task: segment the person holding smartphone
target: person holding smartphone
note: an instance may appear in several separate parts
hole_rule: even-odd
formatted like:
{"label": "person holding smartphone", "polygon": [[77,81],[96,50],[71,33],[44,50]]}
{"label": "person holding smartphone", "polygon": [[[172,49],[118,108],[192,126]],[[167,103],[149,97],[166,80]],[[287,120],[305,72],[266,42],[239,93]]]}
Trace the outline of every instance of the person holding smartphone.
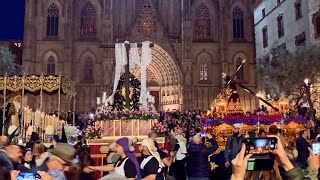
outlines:
{"label": "person holding smartphone", "polygon": [[[278,165],[279,163],[279,169],[281,174],[281,178],[284,180],[298,180],[309,179],[304,177],[303,173],[299,167],[294,167],[292,163],[289,159],[286,153],[282,144],[283,143],[278,143],[278,144],[277,149],[276,149],[272,152],[276,157],[276,161]],[[231,180],[243,180],[245,176],[248,162],[250,157],[253,155],[251,154],[247,154],[246,156],[245,151],[246,147],[244,143],[243,143],[241,147],[241,150],[237,155],[232,161],[232,173]],[[319,162],[318,160],[319,156],[314,155],[311,149],[309,148],[308,148],[310,155],[308,159],[309,167],[315,169],[316,171],[319,167]],[[267,136],[269,137],[273,137],[277,138],[277,141],[280,142],[281,141],[279,137],[275,136]],[[309,177],[312,179],[317,179],[317,171],[313,178]]]}
{"label": "person holding smartphone", "polygon": [[209,180],[210,166],[209,162],[208,161],[208,156],[213,153],[218,149],[218,145],[216,140],[208,133],[206,134],[207,142],[207,143],[211,143],[211,145],[207,145],[203,143],[201,138],[199,134],[193,136],[193,141],[188,145],[187,150],[188,156],[186,165],[186,169],[189,180],[195,180],[199,179],[204,180]]}

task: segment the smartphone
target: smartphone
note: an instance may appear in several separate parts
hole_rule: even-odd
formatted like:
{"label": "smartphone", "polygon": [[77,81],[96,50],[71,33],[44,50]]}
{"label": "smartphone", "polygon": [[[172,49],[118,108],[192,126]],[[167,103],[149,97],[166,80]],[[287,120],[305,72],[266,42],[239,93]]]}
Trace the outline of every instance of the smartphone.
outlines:
{"label": "smartphone", "polygon": [[318,142],[314,143],[312,143],[312,150],[315,155],[319,155],[320,153],[320,143]]}
{"label": "smartphone", "polygon": [[206,133],[201,133],[201,137],[206,137]]}
{"label": "smartphone", "polygon": [[17,180],[32,180],[41,179],[40,175],[32,173],[19,173],[19,174],[16,179]]}
{"label": "smartphone", "polygon": [[244,142],[246,146],[245,154],[252,154],[252,155],[249,160],[247,166],[247,170],[249,171],[253,171],[270,170],[273,168],[275,157],[272,153],[273,150],[277,149],[277,138],[273,137],[268,137],[266,138],[248,138],[244,140]]}

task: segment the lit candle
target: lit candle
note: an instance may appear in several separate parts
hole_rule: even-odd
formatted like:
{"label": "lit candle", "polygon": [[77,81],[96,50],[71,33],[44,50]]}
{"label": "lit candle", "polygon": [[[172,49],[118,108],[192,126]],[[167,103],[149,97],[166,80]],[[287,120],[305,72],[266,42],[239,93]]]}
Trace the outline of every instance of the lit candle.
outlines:
{"label": "lit candle", "polygon": [[101,103],[101,97],[97,97],[97,105],[100,105]]}
{"label": "lit candle", "polygon": [[103,102],[106,100],[107,96],[106,92],[103,92],[102,98]]}

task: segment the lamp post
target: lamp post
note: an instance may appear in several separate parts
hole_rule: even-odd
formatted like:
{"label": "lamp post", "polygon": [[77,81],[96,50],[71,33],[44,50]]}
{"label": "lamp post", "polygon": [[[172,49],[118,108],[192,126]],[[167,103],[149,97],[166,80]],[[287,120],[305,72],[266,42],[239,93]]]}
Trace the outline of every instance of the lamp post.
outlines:
{"label": "lamp post", "polygon": [[309,120],[315,120],[315,115],[314,110],[315,112],[313,105],[313,103],[311,99],[311,83],[310,79],[306,78],[304,80],[304,85],[303,85],[305,96],[306,94],[306,98],[309,106]]}

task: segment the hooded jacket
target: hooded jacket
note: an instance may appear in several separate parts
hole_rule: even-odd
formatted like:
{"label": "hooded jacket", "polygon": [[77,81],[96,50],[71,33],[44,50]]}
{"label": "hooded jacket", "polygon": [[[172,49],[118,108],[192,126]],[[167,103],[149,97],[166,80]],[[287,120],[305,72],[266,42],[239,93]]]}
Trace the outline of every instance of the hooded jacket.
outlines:
{"label": "hooded jacket", "polygon": [[186,168],[188,177],[195,177],[200,178],[205,177],[209,177],[210,170],[210,165],[208,161],[208,156],[213,153],[218,149],[218,145],[216,140],[212,138],[212,139],[207,140],[212,144],[212,147],[206,147],[204,144],[200,143],[201,144],[190,143],[187,148],[188,155],[187,164]]}

